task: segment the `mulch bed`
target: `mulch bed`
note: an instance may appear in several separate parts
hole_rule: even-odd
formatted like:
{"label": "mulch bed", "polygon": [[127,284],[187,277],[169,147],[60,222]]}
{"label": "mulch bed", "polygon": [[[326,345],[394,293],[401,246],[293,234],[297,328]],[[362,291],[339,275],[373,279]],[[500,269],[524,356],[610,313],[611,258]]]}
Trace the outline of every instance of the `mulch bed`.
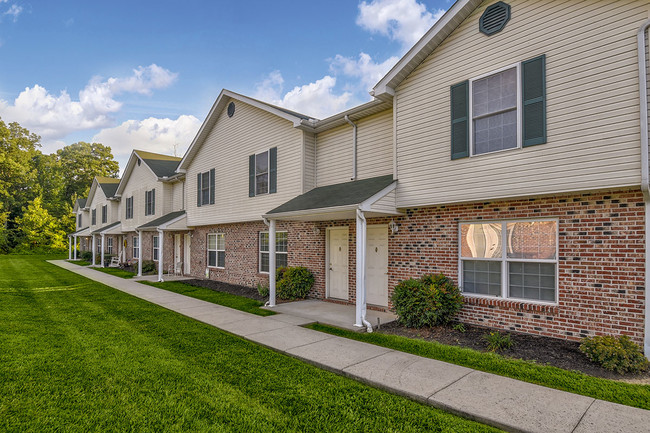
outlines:
{"label": "mulch bed", "polygon": [[[499,353],[507,357],[534,361],[540,364],[547,364],[567,370],[575,370],[596,377],[618,380],[624,380],[631,379],[635,381],[650,379],[650,372],[639,374],[627,374],[623,375],[606,370],[593,363],[580,351],[578,342],[512,332],[499,331],[503,334],[509,334],[514,343],[512,347]],[[451,326],[439,326],[428,328],[414,329],[405,327],[395,322],[381,326],[379,332],[429,341],[436,341],[443,344],[462,347],[487,352],[487,344],[483,335],[495,330],[482,327],[464,324],[465,332],[457,331]]]}
{"label": "mulch bed", "polygon": [[182,282],[193,286],[205,288],[215,291],[224,292],[256,300],[261,302],[265,302],[268,300],[268,296],[264,297],[259,294],[256,288],[249,287],[221,282],[213,280],[199,279],[192,279],[190,280],[183,280]]}

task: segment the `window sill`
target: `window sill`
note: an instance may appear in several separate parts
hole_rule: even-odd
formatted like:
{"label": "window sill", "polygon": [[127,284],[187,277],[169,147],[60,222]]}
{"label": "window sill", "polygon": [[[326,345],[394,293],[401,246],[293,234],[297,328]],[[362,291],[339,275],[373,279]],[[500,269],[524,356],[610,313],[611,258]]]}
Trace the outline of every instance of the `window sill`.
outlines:
{"label": "window sill", "polygon": [[224,270],[225,268],[226,267],[211,266],[207,266],[208,270],[209,269]]}
{"label": "window sill", "polygon": [[550,304],[530,302],[519,300],[515,300],[492,297],[485,297],[463,294],[464,302],[465,304],[482,306],[506,308],[519,311],[539,312],[553,314],[558,313],[559,309],[558,305],[554,304]]}

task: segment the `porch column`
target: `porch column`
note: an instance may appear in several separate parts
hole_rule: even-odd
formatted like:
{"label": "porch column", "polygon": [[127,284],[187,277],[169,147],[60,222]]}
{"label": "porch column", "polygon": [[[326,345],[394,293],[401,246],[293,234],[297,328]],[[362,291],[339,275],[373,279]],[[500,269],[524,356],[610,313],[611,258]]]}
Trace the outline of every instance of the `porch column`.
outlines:
{"label": "porch column", "polygon": [[69,241],[69,256],[68,260],[71,260],[72,258],[72,236],[69,235],[68,237]]}
{"label": "porch column", "polygon": [[163,282],[163,276],[164,260],[163,250],[164,252],[163,245],[164,233],[163,231],[159,229],[158,232],[159,236],[159,246],[158,269],[158,280],[159,282]]}
{"label": "porch column", "polygon": [[138,246],[139,244],[138,253],[138,272],[137,276],[141,277],[142,275],[142,231],[138,231]]}
{"label": "porch column", "polygon": [[74,237],[74,260],[77,260],[77,256],[78,242],[76,234]]}
{"label": "porch column", "polygon": [[94,234],[92,234],[92,266],[95,266],[96,262],[96,235]]}
{"label": "porch column", "polygon": [[104,262],[105,248],[105,235],[103,232],[101,235],[101,256],[100,254],[101,262],[101,267],[104,268],[105,266]]}
{"label": "porch column", "polygon": [[363,321],[366,314],[366,278],[365,274],[366,244],[366,220],[362,210],[357,210],[356,225],[356,316],[354,326],[360,327],[364,326]]}
{"label": "porch column", "polygon": [[270,220],[269,223],[269,306],[272,307],[276,305],[276,220]]}

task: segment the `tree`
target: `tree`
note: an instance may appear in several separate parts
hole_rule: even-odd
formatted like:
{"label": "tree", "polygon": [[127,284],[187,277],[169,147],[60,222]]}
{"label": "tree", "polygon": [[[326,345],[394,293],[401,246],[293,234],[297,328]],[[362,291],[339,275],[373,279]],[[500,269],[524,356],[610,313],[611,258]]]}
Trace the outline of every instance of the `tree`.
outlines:
{"label": "tree", "polygon": [[65,237],[65,233],[60,227],[56,218],[50,215],[42,206],[42,197],[38,196],[23,210],[23,215],[15,219],[19,241],[16,250],[35,252],[57,250],[62,250],[66,248]]}
{"label": "tree", "polygon": [[64,201],[70,202],[75,194],[79,197],[87,197],[90,186],[95,176],[117,177],[119,169],[119,163],[115,161],[109,146],[105,146],[99,143],[95,143],[77,142],[58,150],[56,154],[62,177],[66,181],[62,192]]}

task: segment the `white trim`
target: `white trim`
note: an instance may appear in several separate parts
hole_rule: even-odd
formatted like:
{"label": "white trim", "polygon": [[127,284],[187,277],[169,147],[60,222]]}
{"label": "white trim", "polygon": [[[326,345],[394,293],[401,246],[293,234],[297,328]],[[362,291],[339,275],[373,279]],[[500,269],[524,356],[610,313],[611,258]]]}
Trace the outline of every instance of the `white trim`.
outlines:
{"label": "white trim", "polygon": [[[152,259],[154,262],[158,262],[160,258],[160,235],[153,235],[152,240]],[[158,246],[156,246],[156,241],[157,239]],[[157,254],[158,258],[155,258]],[[155,253],[157,252],[158,254]]]}
{"label": "white trim", "polygon": [[[225,233],[221,232],[215,233],[208,233],[206,237],[206,263],[208,268],[213,269],[225,269],[225,258],[224,261],[224,266],[218,266],[219,261],[218,259],[218,255],[220,251],[225,253],[226,250],[225,245]],[[215,266],[211,266],[209,262],[209,252],[214,250],[215,254]],[[215,249],[211,250],[209,247],[209,236],[215,236]],[[218,239],[219,235],[223,236],[224,240],[224,247],[221,251],[218,246]]]}
{"label": "white trim", "polygon": [[[470,220],[459,221],[457,226],[458,240],[457,246],[458,250],[457,256],[458,262],[458,284],[461,290],[463,296],[487,299],[499,299],[509,301],[516,301],[525,303],[558,306],[559,304],[559,266],[560,262],[559,251],[559,238],[560,226],[558,218],[526,218],[523,219]],[[548,259],[517,259],[519,258],[508,259],[507,254],[507,224],[519,222],[544,222],[547,221],[552,221],[556,223],[555,256],[556,260]],[[513,262],[516,263],[555,263],[555,302],[509,297],[509,271],[507,268],[508,264]],[[464,224],[498,224],[502,224],[501,241],[502,250],[500,258],[482,258],[462,257],[462,249],[461,226]],[[463,290],[463,260],[478,261],[501,262],[501,292],[500,296],[495,296],[464,292]]]}
{"label": "white trim", "polygon": [[[257,152],[254,155],[255,170],[254,171],[254,181],[255,193],[254,197],[261,196],[269,195],[270,185],[270,148]],[[267,174],[267,192],[263,193],[257,193],[257,175],[258,177],[257,168],[257,155],[261,155],[266,152],[267,154],[267,169],[266,173],[260,173],[259,175]]]}
{"label": "white trim", "polygon": [[371,206],[396,188],[397,182],[393,181],[393,182],[381,190],[359,204],[358,207],[363,211],[371,211]]}
{"label": "white trim", "polygon": [[349,301],[349,226],[344,226],[326,227],[326,245],[325,264],[326,288],[325,297],[328,299],[343,299],[341,298],[332,297],[330,293],[330,278],[329,274],[330,252],[330,247],[331,231],[336,230],[345,230],[348,236],[348,241],[346,242],[346,246],[348,254],[348,262],[346,266],[348,276],[347,281],[348,285],[347,289],[347,296],[342,300]]}
{"label": "white trim", "polygon": [[[140,254],[139,253],[140,246],[139,241],[139,236],[132,236],[132,241],[133,239],[132,246],[132,255],[133,259],[137,259],[138,258]],[[136,247],[138,251],[136,255]],[[136,246],[136,240],[138,245]]]}
{"label": "white trim", "polygon": [[[270,230],[264,231],[259,231],[257,237],[258,235],[258,274],[269,274],[269,272],[261,270],[262,261],[261,257],[263,252],[269,254],[269,270],[271,269],[270,252],[271,248],[270,239]],[[269,251],[261,251],[261,235],[264,233],[269,234]],[[285,230],[276,231],[276,243],[277,241],[277,234],[283,233],[287,234],[287,244],[288,242],[288,232]],[[287,263],[288,261],[288,244],[287,247],[287,252],[276,252],[276,254],[283,254],[287,255]],[[275,221],[276,220],[271,220],[268,222]]]}

